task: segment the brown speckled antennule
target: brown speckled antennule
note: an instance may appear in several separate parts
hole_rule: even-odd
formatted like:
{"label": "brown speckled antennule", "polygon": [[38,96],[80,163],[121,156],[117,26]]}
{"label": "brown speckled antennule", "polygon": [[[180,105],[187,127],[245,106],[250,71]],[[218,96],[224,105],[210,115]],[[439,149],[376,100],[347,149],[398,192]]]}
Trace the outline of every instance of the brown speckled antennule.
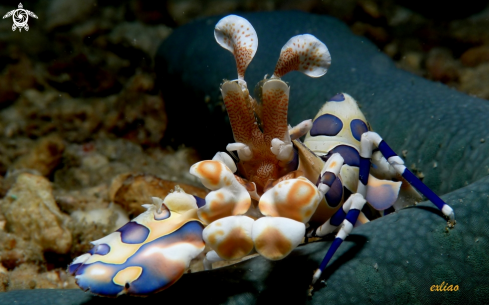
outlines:
{"label": "brown speckled antennule", "polygon": [[325,74],[331,64],[331,56],[328,49],[325,44],[318,40],[315,36],[308,34],[293,36],[283,47],[272,78],[280,78],[289,72],[296,70],[301,72],[311,77],[319,77]]}
{"label": "brown speckled antennule", "polygon": [[241,17],[234,15],[229,15],[220,20],[216,25],[214,33],[216,41],[224,48],[230,51],[235,56],[238,73],[238,77],[240,80],[244,80],[245,71],[255,54],[258,46],[258,39],[255,30],[247,20]]}

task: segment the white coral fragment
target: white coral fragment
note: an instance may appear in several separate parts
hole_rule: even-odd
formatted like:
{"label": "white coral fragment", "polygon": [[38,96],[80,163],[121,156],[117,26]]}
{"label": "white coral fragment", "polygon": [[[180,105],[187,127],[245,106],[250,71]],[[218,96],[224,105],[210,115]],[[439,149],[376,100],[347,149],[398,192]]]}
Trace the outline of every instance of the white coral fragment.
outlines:
{"label": "white coral fragment", "polygon": [[69,253],[72,243],[72,234],[65,225],[69,219],[67,215],[61,212],[53,196],[51,183],[44,177],[26,173],[21,173],[4,198],[0,202],[0,208],[9,226],[9,233],[15,234],[19,238],[38,244],[42,250],[62,254]]}
{"label": "white coral fragment", "polygon": [[86,211],[74,211],[70,216],[78,222],[94,223],[93,224],[105,225],[109,222],[109,218],[114,214],[118,215],[115,221],[113,230],[119,228],[128,222],[130,222],[126,211],[122,209],[119,205],[112,203],[106,208],[97,209]]}

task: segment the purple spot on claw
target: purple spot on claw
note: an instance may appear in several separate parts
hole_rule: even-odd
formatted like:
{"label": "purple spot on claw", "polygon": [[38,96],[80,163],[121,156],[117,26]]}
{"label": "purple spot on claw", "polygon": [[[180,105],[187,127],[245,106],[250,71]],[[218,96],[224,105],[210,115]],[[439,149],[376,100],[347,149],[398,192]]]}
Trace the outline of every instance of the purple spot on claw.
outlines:
{"label": "purple spot on claw", "polygon": [[121,238],[122,242],[129,244],[138,244],[144,242],[149,234],[149,229],[146,227],[135,222],[131,221],[116,231],[121,233]]}
{"label": "purple spot on claw", "polygon": [[95,254],[101,255],[105,255],[108,254],[110,250],[110,246],[106,244],[100,244],[94,247],[95,249],[96,247]]}

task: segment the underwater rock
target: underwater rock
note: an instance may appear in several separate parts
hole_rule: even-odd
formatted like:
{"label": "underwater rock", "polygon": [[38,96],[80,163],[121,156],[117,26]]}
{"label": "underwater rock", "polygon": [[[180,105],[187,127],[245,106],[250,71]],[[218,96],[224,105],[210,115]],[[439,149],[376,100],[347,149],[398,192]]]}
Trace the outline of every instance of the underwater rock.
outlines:
{"label": "underwater rock", "polygon": [[83,20],[90,15],[93,10],[97,8],[97,4],[95,0],[89,0],[81,2],[75,2],[68,0],[55,0],[50,2],[46,12],[46,19],[48,20],[46,24],[46,28],[49,32],[57,27],[75,24]]}
{"label": "underwater rock", "polygon": [[51,86],[62,92],[66,92],[75,97],[82,96],[86,97],[91,96],[106,96],[119,92],[122,87],[121,83],[117,80],[117,75],[108,70],[104,65],[105,63],[93,59],[94,55],[82,52],[79,52],[69,57],[55,61],[47,67],[48,74],[46,75],[46,79]]}
{"label": "underwater rock", "polygon": [[402,59],[397,63],[397,66],[402,69],[410,72],[416,74],[421,75],[420,70],[421,72],[422,62],[425,56],[421,52],[417,52],[409,51],[410,52],[406,52]]}
{"label": "underwater rock", "polygon": [[486,62],[489,62],[489,46],[485,45],[481,46],[475,47],[469,49],[462,54],[460,58],[462,64],[468,67],[474,67]]}
{"label": "underwater rock", "polygon": [[354,34],[364,36],[378,43],[385,44],[388,40],[389,42],[389,35],[383,27],[378,26],[374,26],[370,24],[367,24],[363,22],[355,22],[351,27],[351,29]]}
{"label": "underwater rock", "polygon": [[11,168],[12,170],[21,169],[30,169],[35,170],[44,176],[49,176],[60,163],[65,146],[63,140],[58,135],[52,135],[50,136],[41,138],[29,152],[15,161]]}
{"label": "underwater rock", "polygon": [[108,208],[110,204],[108,200],[108,185],[104,183],[96,186],[85,188],[68,190],[60,188],[53,189],[53,192],[56,202],[62,212],[70,214],[76,211],[87,211],[102,208]]}
{"label": "underwater rock", "polygon": [[447,32],[451,38],[455,39],[459,44],[463,43],[468,44],[475,46],[486,45],[489,43],[489,33],[487,29],[489,25],[489,10],[485,9],[467,19],[455,20],[449,24],[449,31]]}
{"label": "underwater rock", "polygon": [[[99,37],[98,35],[110,32],[117,24],[122,22],[125,20],[125,16],[126,10],[124,6],[106,6],[98,5],[95,14],[92,13],[89,18],[84,18],[81,22],[74,24],[71,33],[76,37],[84,39],[90,39],[94,37]],[[105,40],[104,36],[101,43],[103,47]],[[108,53],[103,55],[109,56],[112,54]]]}
{"label": "underwater rock", "polygon": [[142,51],[152,57],[154,56],[158,47],[160,42],[168,36],[172,31],[170,28],[163,25],[152,26],[146,25],[140,22],[126,22],[118,25],[113,29],[108,38],[109,42],[126,47],[134,48]]}
{"label": "underwater rock", "polygon": [[55,132],[67,142],[82,142],[93,137],[102,125],[104,116],[114,104],[115,97],[113,96],[102,99],[75,99],[65,94],[52,90],[40,91],[31,89],[25,91],[12,108],[9,109],[9,113],[4,114],[7,126],[11,137],[18,135],[36,138],[45,136]]}
{"label": "underwater rock", "polygon": [[489,63],[483,63],[473,68],[468,68],[463,70],[460,76],[460,89],[468,93],[468,94],[482,98],[489,99],[489,88],[487,85],[489,81]]}
{"label": "underwater rock", "polygon": [[[163,99],[159,96],[141,92],[138,86],[145,84],[132,84],[130,83],[127,90],[125,90],[118,96],[113,110],[107,116],[104,123],[104,128],[119,137],[128,139],[145,146],[153,146],[158,145],[162,138],[164,137],[167,125],[167,116]],[[139,77],[135,76],[132,83],[140,81]]]}
{"label": "underwater rock", "polygon": [[429,78],[436,81],[440,81],[444,83],[452,83],[458,81],[461,68],[460,63],[454,59],[451,51],[447,49],[443,48],[433,48],[428,54],[426,60],[426,66]]}
{"label": "underwater rock", "polygon": [[51,89],[42,92],[34,89],[26,90],[13,106],[0,113],[1,118],[0,127],[4,134],[9,137],[21,135],[33,138],[41,137],[56,132],[67,142],[81,143],[92,140],[101,134],[113,134],[118,137],[130,139],[140,144],[154,146],[158,145],[165,133],[167,122],[164,102],[154,89],[154,75],[143,73],[139,73],[130,78],[121,94],[95,98],[74,98]]}
{"label": "underwater rock", "polygon": [[0,109],[14,102],[23,91],[28,89],[40,87],[32,62],[24,55],[22,53],[16,64],[8,65],[4,72],[0,76]]}
{"label": "underwater rock", "polygon": [[156,1],[134,0],[130,0],[130,7],[131,11],[135,14],[136,18],[147,24],[160,24],[162,23],[167,25],[173,27],[175,26],[175,22],[170,19],[172,19],[168,11],[168,5],[167,1]]}
{"label": "underwater rock", "polygon": [[61,213],[53,197],[51,184],[46,178],[26,173],[22,173],[17,178],[16,182],[10,189],[7,194],[0,202],[1,211],[4,215],[7,221],[7,230],[27,240],[31,240],[41,246],[44,251],[50,251],[62,254],[69,252],[72,242],[71,232],[65,228],[65,223],[68,219],[67,215]]}
{"label": "underwater rock", "polygon": [[[463,3],[465,5],[460,5],[455,2],[448,2],[437,0],[430,1],[429,6],[424,0],[395,0],[395,2],[421,14],[428,18],[448,21],[460,19],[479,13],[487,6],[486,2],[475,0],[469,0]],[[440,13],[440,7],[443,7],[443,13]]]}
{"label": "underwater rock", "polygon": [[8,272],[5,267],[4,267],[0,265],[0,292],[5,292],[7,289],[9,282],[9,277]]}
{"label": "underwater rock", "polygon": [[55,172],[54,181],[56,185],[69,190],[89,188],[111,183],[112,179],[118,175],[130,172],[141,172],[154,175],[166,180],[177,181],[189,184],[197,184],[196,178],[189,174],[189,167],[199,160],[195,150],[183,147],[175,151],[158,148],[143,150],[141,146],[128,140],[122,139],[101,139],[83,144],[68,144],[63,157],[63,167]]}
{"label": "underwater rock", "polygon": [[[8,290],[29,289],[53,289],[57,288],[59,289],[76,287],[74,279],[67,274],[65,270],[57,269],[56,270],[40,272],[40,267],[34,264],[24,264],[8,273]],[[0,280],[1,278],[1,270],[0,272]]]}
{"label": "underwater rock", "polygon": [[106,208],[95,209],[86,211],[76,211],[71,214],[71,217],[76,221],[81,222],[85,222],[88,224],[92,224],[107,225],[111,217],[115,218],[114,224],[107,229],[110,231],[114,231],[126,224],[129,220],[128,216],[126,211],[122,209],[119,205],[113,204]]}
{"label": "underwater rock", "polygon": [[7,232],[3,228],[0,232],[0,260],[1,266],[5,267],[8,270],[12,270],[25,263],[41,264],[45,262],[44,251],[40,245],[34,241],[30,240],[26,240],[15,234]]}
{"label": "underwater rock", "polygon": [[169,193],[173,191],[176,185],[179,185],[186,193],[203,198],[207,195],[208,191],[204,189],[183,183],[166,180],[147,174],[135,174],[128,173],[117,176],[113,181],[109,191],[110,201],[119,204],[132,215],[137,215],[147,210],[141,205],[146,204],[152,204],[151,197],[165,198]]}
{"label": "underwater rock", "polygon": [[[179,25],[186,23],[198,17],[220,14],[237,10],[241,6],[250,5],[248,6],[259,5],[261,1],[255,1],[259,3],[252,3],[253,1],[246,1],[244,4],[237,0],[224,0],[226,1],[218,0],[202,1],[182,0],[169,0],[167,3],[167,9],[172,19]],[[268,9],[273,9],[273,2],[268,2]]]}

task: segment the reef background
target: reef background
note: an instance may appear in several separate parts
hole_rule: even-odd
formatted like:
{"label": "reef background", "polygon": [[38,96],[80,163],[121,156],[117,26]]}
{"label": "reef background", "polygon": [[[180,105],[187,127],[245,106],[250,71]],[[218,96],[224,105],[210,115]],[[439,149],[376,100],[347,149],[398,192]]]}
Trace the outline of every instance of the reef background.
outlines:
{"label": "reef background", "polygon": [[[103,237],[141,211],[140,205],[150,200],[148,194],[163,196],[178,183],[185,183],[190,191],[205,193],[188,173],[189,166],[199,160],[199,152],[193,148],[181,146],[182,139],[164,135],[169,123],[165,110],[165,104],[155,83],[156,75],[153,58],[160,43],[177,27],[200,17],[239,11],[301,10],[313,13],[331,15],[345,22],[355,34],[366,36],[395,61],[399,67],[432,80],[439,81],[466,93],[485,99],[489,99],[489,7],[479,1],[465,1],[463,6],[448,7],[439,0],[444,10],[432,11],[423,7],[421,1],[328,0],[282,1],[253,0],[247,1],[141,1],[54,0],[50,1],[23,1],[23,6],[37,15],[40,19],[29,18],[29,31],[11,31],[12,18],[0,19],[0,198],[0,291],[41,288],[75,288],[74,279],[64,271],[70,261],[90,248],[89,241]],[[18,1],[1,1],[0,16],[18,7]]]}

